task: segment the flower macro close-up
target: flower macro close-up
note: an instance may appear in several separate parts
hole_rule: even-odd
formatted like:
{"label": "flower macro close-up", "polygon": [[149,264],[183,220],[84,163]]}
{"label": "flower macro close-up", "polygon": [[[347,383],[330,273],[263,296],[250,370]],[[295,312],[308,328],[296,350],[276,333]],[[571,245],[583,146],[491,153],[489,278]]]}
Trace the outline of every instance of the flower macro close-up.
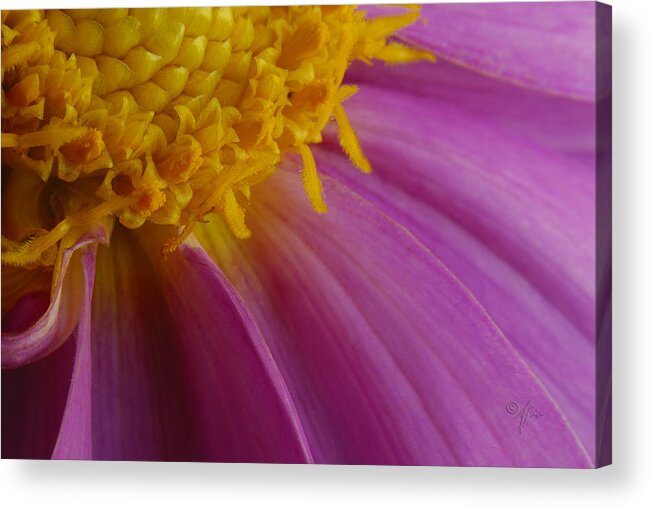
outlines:
{"label": "flower macro close-up", "polygon": [[594,2],[407,5],[403,6],[316,6],[2,11],[2,458],[594,468],[610,462],[609,398],[610,255],[598,249],[599,227],[609,220],[595,203],[610,196],[609,172],[595,169],[611,155],[598,147],[598,124],[610,121],[610,67],[599,64],[598,47],[609,45],[609,19]]}

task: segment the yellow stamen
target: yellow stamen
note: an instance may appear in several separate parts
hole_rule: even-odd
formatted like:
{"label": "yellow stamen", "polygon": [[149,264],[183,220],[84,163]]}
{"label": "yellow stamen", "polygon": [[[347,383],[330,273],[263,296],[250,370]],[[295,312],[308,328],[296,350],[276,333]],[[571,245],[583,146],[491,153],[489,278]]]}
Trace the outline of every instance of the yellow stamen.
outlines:
{"label": "yellow stamen", "polygon": [[239,238],[247,238],[251,236],[251,232],[246,225],[244,212],[240,206],[232,190],[228,189],[225,193],[224,200],[224,213],[227,223],[235,235]]}
{"label": "yellow stamen", "polygon": [[3,242],[2,262],[12,266],[24,266],[33,263],[38,263],[42,255],[57,244],[73,227],[88,225],[97,222],[117,210],[131,203],[132,199],[126,198],[103,203],[92,209],[81,211],[67,217],[51,230],[45,233],[25,241],[19,245],[14,245],[10,242]]}
{"label": "yellow stamen", "polygon": [[339,140],[342,147],[349,158],[357,167],[365,173],[370,173],[372,169],[368,160],[361,149],[357,136],[348,119],[341,102],[356,92],[356,87],[342,87],[340,95],[342,99],[335,105],[334,112],[335,119],[339,130]]}
{"label": "yellow stamen", "polygon": [[388,64],[401,64],[423,60],[434,61],[436,60],[433,54],[426,51],[411,47],[398,43],[389,43],[377,52],[374,57]]}
{"label": "yellow stamen", "polygon": [[379,59],[391,64],[434,58],[427,52],[388,41],[395,32],[418,19],[417,8],[400,15],[369,19],[353,6],[268,7],[2,11],[2,73],[3,105],[2,134],[3,170],[10,181],[22,172],[38,176],[52,199],[27,238],[4,238],[2,260],[11,266],[46,265],[52,260],[51,252],[70,230],[116,217],[124,227],[136,228],[148,222],[177,228],[178,236],[167,241],[165,251],[174,249],[208,213],[221,213],[236,237],[250,237],[242,204],[253,198],[250,188],[269,177],[286,153],[300,153],[303,161],[302,177],[306,193],[317,213],[328,211],[310,144],[320,142],[322,129],[334,115],[340,134],[340,145],[353,163],[366,173],[372,170],[341,104],[358,89],[341,83],[351,61]]}
{"label": "yellow stamen", "polygon": [[419,9],[414,9],[406,13],[395,15],[377,17],[367,23],[363,39],[374,39],[384,40],[392,35],[396,32],[410,25],[419,19]]}
{"label": "yellow stamen", "polygon": [[299,148],[303,163],[303,169],[301,173],[305,191],[314,209],[319,213],[327,213],[327,207],[323,198],[323,191],[322,184],[318,175],[314,158],[310,148],[306,145],[301,145]]}

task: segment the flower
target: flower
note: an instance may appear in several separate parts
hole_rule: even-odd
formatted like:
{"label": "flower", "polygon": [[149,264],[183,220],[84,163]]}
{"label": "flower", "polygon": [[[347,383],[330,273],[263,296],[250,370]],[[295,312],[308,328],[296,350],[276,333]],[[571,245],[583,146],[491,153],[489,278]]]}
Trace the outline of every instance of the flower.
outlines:
{"label": "flower", "polygon": [[3,12],[3,161],[3,314],[3,453],[9,457],[102,459],[593,467],[597,462],[594,372],[595,304],[594,119],[595,86],[591,68],[591,12],[585,3],[556,8],[507,4],[500,6],[434,6],[404,11],[387,15],[341,7],[245,8]]}

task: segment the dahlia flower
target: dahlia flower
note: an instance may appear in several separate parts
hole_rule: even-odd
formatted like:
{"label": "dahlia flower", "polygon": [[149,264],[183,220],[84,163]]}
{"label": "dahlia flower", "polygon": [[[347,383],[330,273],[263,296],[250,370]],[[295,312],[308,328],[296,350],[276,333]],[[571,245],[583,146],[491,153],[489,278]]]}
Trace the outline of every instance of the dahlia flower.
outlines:
{"label": "dahlia flower", "polygon": [[340,6],[2,11],[2,454],[14,458],[594,467],[609,453],[607,436],[596,436],[596,419],[606,420],[608,400],[596,402],[597,285],[608,268],[595,260],[595,103],[609,94],[608,76],[594,76],[596,7],[590,3],[561,4],[443,5],[383,9]]}

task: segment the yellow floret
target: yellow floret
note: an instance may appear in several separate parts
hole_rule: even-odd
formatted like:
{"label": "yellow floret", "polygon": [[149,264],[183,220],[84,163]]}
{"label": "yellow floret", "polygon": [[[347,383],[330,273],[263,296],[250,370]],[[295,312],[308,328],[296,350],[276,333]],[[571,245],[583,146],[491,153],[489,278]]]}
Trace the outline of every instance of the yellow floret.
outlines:
{"label": "yellow floret", "polygon": [[433,57],[428,53],[389,41],[394,32],[417,20],[418,11],[367,20],[364,12],[352,6],[273,7],[2,11],[2,154],[9,181],[25,171],[40,178],[49,198],[47,218],[29,237],[3,239],[3,262],[13,265],[47,264],[47,254],[71,228],[84,227],[113,216],[125,227],[136,228],[147,222],[178,228],[178,236],[169,240],[167,251],[175,248],[207,213],[221,213],[237,237],[249,237],[245,215],[251,187],[271,175],[285,153],[300,153],[305,167],[302,174],[306,192],[316,212],[327,210],[310,144],[320,142],[324,126],[333,116],[339,126],[341,146],[354,164],[367,173],[371,169],[341,103],[357,89],[341,84],[350,61],[380,59],[392,64]]}

